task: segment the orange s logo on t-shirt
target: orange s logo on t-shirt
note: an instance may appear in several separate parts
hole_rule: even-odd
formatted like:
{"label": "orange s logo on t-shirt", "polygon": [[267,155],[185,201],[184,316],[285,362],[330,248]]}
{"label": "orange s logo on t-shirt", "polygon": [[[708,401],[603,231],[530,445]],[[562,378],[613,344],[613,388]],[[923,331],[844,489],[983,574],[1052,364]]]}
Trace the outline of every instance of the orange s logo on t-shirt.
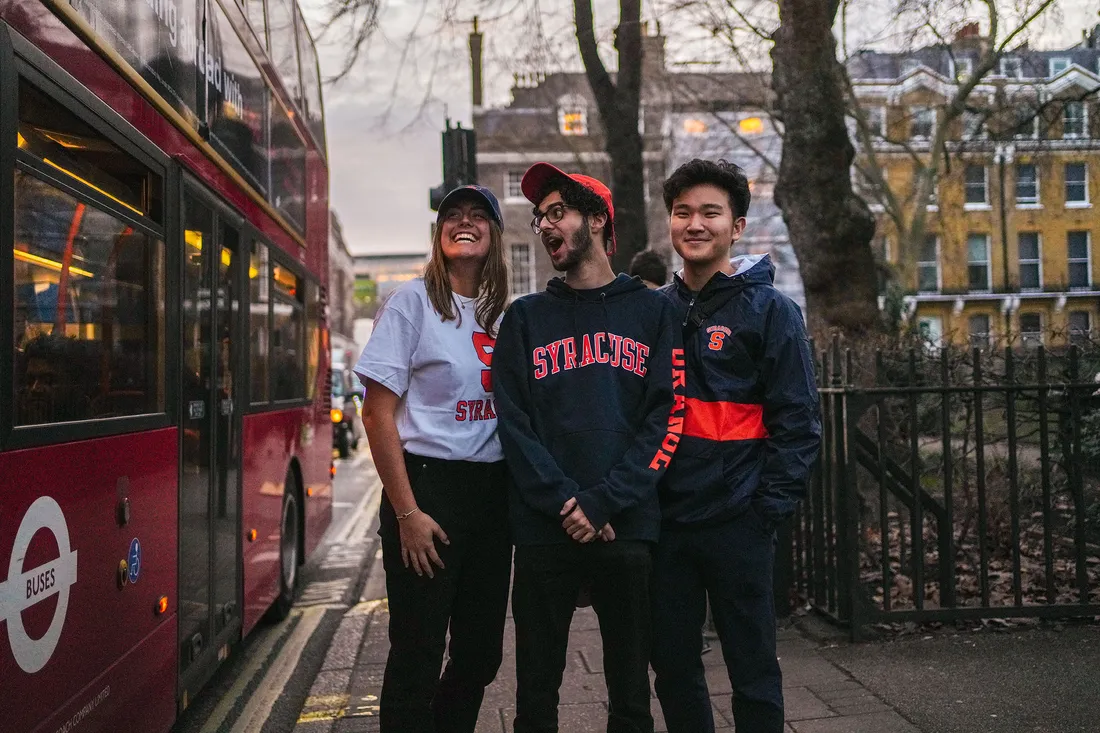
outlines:
{"label": "orange s logo on t-shirt", "polygon": [[492,392],[492,377],[491,368],[492,356],[495,345],[495,339],[483,332],[473,332],[472,339],[474,347],[479,359],[486,367],[481,374],[481,380],[483,388],[485,392]]}

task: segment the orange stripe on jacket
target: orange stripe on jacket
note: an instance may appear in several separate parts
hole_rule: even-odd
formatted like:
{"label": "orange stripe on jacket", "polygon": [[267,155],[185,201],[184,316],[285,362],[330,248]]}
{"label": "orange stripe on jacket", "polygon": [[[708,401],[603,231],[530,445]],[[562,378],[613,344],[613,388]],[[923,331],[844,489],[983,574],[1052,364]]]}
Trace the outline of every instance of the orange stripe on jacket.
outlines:
{"label": "orange stripe on jacket", "polygon": [[758,404],[745,404],[729,402],[710,402],[688,397],[686,401],[686,416],[682,435],[718,441],[745,440],[768,438],[768,434],[763,422],[763,406]]}

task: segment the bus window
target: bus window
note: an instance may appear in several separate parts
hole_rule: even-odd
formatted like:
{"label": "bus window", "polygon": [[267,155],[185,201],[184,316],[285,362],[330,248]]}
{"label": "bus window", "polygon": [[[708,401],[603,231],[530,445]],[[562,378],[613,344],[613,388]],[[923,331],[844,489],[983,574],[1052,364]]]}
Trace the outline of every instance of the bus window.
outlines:
{"label": "bus window", "polygon": [[300,90],[298,54],[295,25],[295,8],[292,0],[267,0],[267,15],[270,55],[289,98],[300,99]]}
{"label": "bus window", "polygon": [[301,399],[305,396],[304,320],[301,281],[299,277],[282,265],[274,264],[272,269],[273,297],[272,307],[273,317],[272,332],[271,367],[273,378],[273,400],[278,401]]}
{"label": "bus window", "polygon": [[251,403],[259,404],[268,402],[269,377],[268,362],[269,357],[270,309],[268,259],[267,247],[259,242],[253,242],[252,246],[249,272],[250,288],[250,356]]}
{"label": "bus window", "polygon": [[302,86],[302,93],[299,105],[305,114],[307,125],[321,147],[325,146],[324,129],[322,114],[322,89],[317,54],[300,8],[297,12],[298,28],[298,38]]}
{"label": "bus window", "polygon": [[322,331],[321,327],[322,309],[320,289],[317,284],[309,282],[307,287],[306,316],[307,332],[306,336],[307,350],[307,363],[305,389],[307,398],[312,400],[316,392],[316,385],[320,362],[320,355],[322,351],[321,336]]}
{"label": "bus window", "polygon": [[15,174],[14,309],[14,383],[15,425],[23,426],[162,412],[165,404],[164,243],[92,205],[83,202],[20,169]]}
{"label": "bus window", "polygon": [[272,95],[270,99],[271,139],[271,149],[269,155],[271,167],[271,200],[275,208],[294,226],[300,231],[305,231],[305,172],[306,144],[293,123],[291,113]]}
{"label": "bus window", "polygon": [[55,102],[38,89],[21,79],[19,89],[19,121],[17,145],[20,152],[40,162],[45,172],[67,185],[82,187],[110,205],[120,206],[127,213],[147,218],[158,224],[163,224],[163,188],[160,177],[105,138],[65,108]]}

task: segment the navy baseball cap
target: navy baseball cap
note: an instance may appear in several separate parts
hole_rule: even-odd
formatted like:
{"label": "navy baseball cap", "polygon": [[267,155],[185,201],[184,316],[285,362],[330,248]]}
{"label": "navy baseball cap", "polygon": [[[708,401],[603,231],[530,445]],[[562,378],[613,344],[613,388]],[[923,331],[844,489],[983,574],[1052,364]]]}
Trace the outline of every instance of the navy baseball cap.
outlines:
{"label": "navy baseball cap", "polygon": [[470,184],[455,188],[444,197],[439,206],[437,217],[437,223],[445,212],[459,201],[471,199],[480,203],[484,203],[489,210],[492,217],[498,225],[503,228],[503,222],[501,210],[498,200],[489,188],[475,184]]}

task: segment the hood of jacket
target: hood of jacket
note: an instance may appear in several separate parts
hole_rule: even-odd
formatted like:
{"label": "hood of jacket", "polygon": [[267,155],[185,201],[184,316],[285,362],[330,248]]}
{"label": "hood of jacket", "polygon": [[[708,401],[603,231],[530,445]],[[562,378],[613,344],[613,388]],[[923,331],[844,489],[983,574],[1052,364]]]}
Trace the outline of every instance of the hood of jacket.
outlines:
{"label": "hood of jacket", "polygon": [[612,301],[626,295],[646,288],[639,278],[620,273],[615,279],[602,287],[590,289],[575,289],[568,285],[563,278],[553,278],[547,284],[547,292],[554,297],[574,301],[586,301],[591,302]]}

